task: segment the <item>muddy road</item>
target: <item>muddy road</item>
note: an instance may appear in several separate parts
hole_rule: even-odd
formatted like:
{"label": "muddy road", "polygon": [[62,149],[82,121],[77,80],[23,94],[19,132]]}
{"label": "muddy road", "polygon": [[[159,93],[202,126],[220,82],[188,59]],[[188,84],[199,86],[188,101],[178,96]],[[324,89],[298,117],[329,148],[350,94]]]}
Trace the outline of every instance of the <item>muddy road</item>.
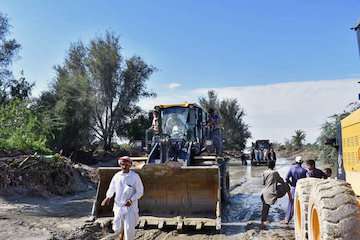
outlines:
{"label": "muddy road", "polygon": [[[223,222],[221,231],[217,232],[213,229],[205,229],[198,231],[186,229],[179,233],[174,229],[137,229],[136,239],[151,240],[192,240],[247,239],[262,239],[289,240],[294,239],[293,225],[286,226],[279,222],[284,219],[287,205],[287,198],[280,199],[270,208],[268,229],[260,230],[259,222],[261,213],[260,193],[262,188],[261,174],[267,167],[259,167],[243,166],[237,161],[231,161],[229,165],[230,175],[230,199],[223,207],[222,222]],[[0,239],[89,239],[115,239],[109,233],[98,225],[86,223],[90,213],[96,190],[90,189],[74,196],[49,198],[6,196],[0,196]],[[280,173],[284,177],[291,163],[285,159],[278,159],[276,168]]]}
{"label": "muddy road", "polygon": [[[270,222],[266,230],[260,230],[260,220],[262,204],[260,198],[260,193],[262,189],[262,173],[266,168],[265,166],[251,167],[250,164],[243,166],[237,161],[232,161],[229,163],[230,177],[230,200],[223,206],[222,223],[222,228],[219,234],[212,229],[205,229],[200,232],[192,230],[186,230],[182,233],[178,233],[172,229],[166,231],[152,230],[138,230],[137,235],[137,239],[156,240],[223,240],[237,239],[250,240],[255,239],[282,240],[289,240],[294,239],[294,235],[293,224],[287,225],[279,223],[284,219],[287,206],[287,197],[278,200],[275,205],[271,206],[268,220]],[[278,159],[276,168],[284,179],[290,166],[290,162],[285,159]]]}
{"label": "muddy road", "polygon": [[[268,219],[269,223],[266,230],[260,230],[260,221],[262,205],[260,198],[260,193],[263,187],[262,182],[262,174],[266,167],[262,166],[253,167],[249,165],[247,166],[241,166],[230,163],[230,191],[231,196],[228,203],[224,207],[222,218],[223,225],[220,239],[285,239],[287,240],[294,239],[293,225],[285,225],[280,223],[285,217],[288,201],[287,196],[277,201],[275,205],[271,206]],[[291,163],[286,159],[279,158],[277,162],[276,169],[284,179]]]}
{"label": "muddy road", "polygon": [[58,239],[65,239],[73,233],[75,228],[82,228],[85,222],[89,217],[89,210],[91,213],[93,198],[96,193],[94,189],[73,196],[45,198],[26,196],[28,197],[16,196],[0,196],[0,239],[3,240],[7,239],[11,240],[24,239],[35,240]]}

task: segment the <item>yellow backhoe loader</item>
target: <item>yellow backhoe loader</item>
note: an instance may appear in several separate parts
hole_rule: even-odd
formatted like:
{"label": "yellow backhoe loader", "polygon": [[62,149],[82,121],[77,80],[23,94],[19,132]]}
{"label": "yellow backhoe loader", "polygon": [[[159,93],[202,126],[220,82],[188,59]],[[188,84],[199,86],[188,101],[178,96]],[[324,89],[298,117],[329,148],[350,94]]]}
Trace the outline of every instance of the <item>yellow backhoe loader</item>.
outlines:
{"label": "yellow backhoe loader", "polygon": [[[160,132],[147,141],[151,134],[146,134],[145,148],[148,153],[142,157],[131,157],[133,161],[133,170],[139,174],[144,184],[144,194],[139,203],[140,219],[139,226],[155,225],[159,228],[169,225],[176,226],[178,230],[188,225],[195,226],[197,230],[209,225],[221,229],[221,201],[225,199],[228,193],[229,185],[229,176],[226,164],[227,160],[222,157],[212,153],[211,131],[207,126],[207,113],[196,104],[185,103],[170,105],[161,105],[154,107],[159,113]],[[112,177],[121,168],[115,167],[102,167],[97,170],[99,178],[96,200],[93,207],[93,217],[98,218],[112,216],[112,204],[103,208],[101,205]]]}

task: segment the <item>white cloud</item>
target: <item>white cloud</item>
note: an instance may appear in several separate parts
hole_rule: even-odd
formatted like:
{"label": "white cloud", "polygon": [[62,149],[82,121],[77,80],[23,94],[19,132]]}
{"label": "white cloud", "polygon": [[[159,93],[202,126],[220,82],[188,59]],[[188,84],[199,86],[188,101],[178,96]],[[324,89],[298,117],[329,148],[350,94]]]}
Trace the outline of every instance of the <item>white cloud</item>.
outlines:
{"label": "white cloud", "polygon": [[170,89],[175,89],[180,87],[182,85],[178,83],[173,82],[175,83],[171,83],[165,86]]}
{"label": "white cloud", "polygon": [[[283,142],[285,138],[290,138],[296,129],[301,129],[305,131],[307,135],[307,142],[314,142],[320,133],[320,128],[327,118],[333,114],[340,112],[351,102],[356,101],[358,93],[360,89],[356,84],[360,79],[345,79],[283,83],[264,85],[252,86],[213,88],[218,94],[220,98],[236,98],[247,113],[246,121],[249,125],[254,139],[267,138],[278,141]],[[191,102],[197,102],[199,96],[205,96],[209,88],[201,89],[188,89],[173,91],[171,94],[167,93],[159,93],[157,98],[144,101],[140,104],[146,109],[151,109],[154,105],[162,103]]]}

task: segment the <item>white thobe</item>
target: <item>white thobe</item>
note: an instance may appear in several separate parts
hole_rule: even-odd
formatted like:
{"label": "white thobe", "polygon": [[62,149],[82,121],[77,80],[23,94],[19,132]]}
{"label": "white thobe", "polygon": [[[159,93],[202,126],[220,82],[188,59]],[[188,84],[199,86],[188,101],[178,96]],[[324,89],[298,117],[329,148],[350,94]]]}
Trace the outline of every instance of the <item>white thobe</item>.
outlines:
{"label": "white thobe", "polygon": [[[142,197],[143,193],[143,185],[141,180],[138,174],[130,170],[129,173],[124,173],[121,171],[115,174],[112,179],[106,194],[106,197],[111,198],[115,194],[114,204],[113,209],[114,215],[113,226],[113,231],[118,232],[124,231],[125,240],[133,240],[135,237],[135,226],[137,225],[139,217],[138,200]],[[124,206],[127,200],[131,200],[132,204],[129,208]]]}

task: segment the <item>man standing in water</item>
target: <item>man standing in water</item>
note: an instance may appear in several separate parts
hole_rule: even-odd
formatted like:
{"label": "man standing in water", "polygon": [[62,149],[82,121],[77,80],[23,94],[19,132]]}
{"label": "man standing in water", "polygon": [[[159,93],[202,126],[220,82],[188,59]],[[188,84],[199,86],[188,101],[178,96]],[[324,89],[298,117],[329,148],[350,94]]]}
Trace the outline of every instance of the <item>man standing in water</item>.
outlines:
{"label": "man standing in water", "polygon": [[294,210],[294,199],[296,184],[298,180],[302,178],[306,178],[307,174],[307,171],[301,166],[303,162],[301,156],[297,156],[295,159],[295,163],[290,169],[287,175],[286,180],[286,181],[289,185],[290,183],[291,199],[289,199],[288,207],[285,219],[282,223],[289,224],[293,216]]}
{"label": "man standing in water", "polygon": [[113,177],[110,184],[106,194],[106,198],[102,201],[101,206],[109,205],[111,198],[115,195],[113,210],[114,214],[113,227],[114,232],[125,236],[125,240],[133,240],[135,237],[135,227],[137,224],[139,218],[138,199],[142,198],[143,192],[143,185],[141,180],[138,174],[130,170],[132,163],[131,159],[127,156],[119,158],[118,163],[121,168],[121,171],[117,172]]}
{"label": "man standing in water", "polygon": [[[261,197],[262,204],[261,225],[261,229],[264,229],[266,227],[265,224],[267,221],[267,219],[270,207],[272,205],[277,201],[278,197],[283,197],[281,196],[277,196],[279,195],[278,190],[277,188],[279,184],[284,186],[286,184],[279,174],[275,169],[274,171],[275,165],[275,161],[269,161],[268,164],[268,169],[264,171],[263,176],[263,185],[265,185],[264,189],[262,190]],[[287,194],[288,192],[289,201],[291,197],[287,187],[287,189],[284,191],[284,195],[286,190]]]}

